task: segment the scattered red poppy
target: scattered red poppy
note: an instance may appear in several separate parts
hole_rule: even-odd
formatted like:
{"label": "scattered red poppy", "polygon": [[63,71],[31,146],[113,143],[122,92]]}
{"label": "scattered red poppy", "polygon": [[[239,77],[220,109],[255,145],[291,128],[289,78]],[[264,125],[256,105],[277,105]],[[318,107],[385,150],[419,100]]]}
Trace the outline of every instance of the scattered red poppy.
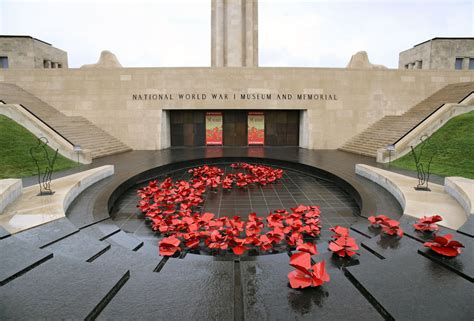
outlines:
{"label": "scattered red poppy", "polygon": [[396,235],[402,238],[403,234],[403,230],[400,226],[400,222],[399,222],[388,217],[384,215],[379,215],[377,216],[372,216],[368,218],[369,221],[372,226],[380,228],[381,227],[383,232],[388,235]]}
{"label": "scattered red poppy", "polygon": [[435,237],[433,241],[424,243],[424,246],[429,248],[439,254],[444,256],[453,257],[457,256],[461,253],[461,249],[464,245],[457,241],[453,239],[453,234],[445,234],[447,235]]}
{"label": "scattered red poppy", "polygon": [[325,261],[319,262],[311,266],[311,255],[306,252],[299,252],[292,255],[290,259],[290,265],[296,269],[288,274],[289,283],[292,288],[299,288],[316,287],[321,285],[326,282],[330,282],[330,277],[327,272],[325,266]]}
{"label": "scattered red poppy", "polygon": [[433,216],[427,217],[425,216],[419,219],[413,226],[416,230],[424,232],[435,232],[439,230],[439,226],[435,223],[442,221],[444,219],[439,215],[435,215]]}

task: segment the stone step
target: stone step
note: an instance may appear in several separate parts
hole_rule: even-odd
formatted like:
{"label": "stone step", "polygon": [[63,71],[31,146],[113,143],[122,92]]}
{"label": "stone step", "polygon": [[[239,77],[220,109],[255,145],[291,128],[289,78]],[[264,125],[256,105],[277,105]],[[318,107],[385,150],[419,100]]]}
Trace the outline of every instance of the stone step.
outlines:
{"label": "stone step", "polygon": [[127,149],[129,150],[114,150],[103,152],[93,152],[92,155],[93,158],[99,158],[108,156],[126,152],[131,151],[131,149]]}
{"label": "stone step", "polygon": [[474,91],[474,81],[467,83],[459,83],[446,86],[420,102],[402,115],[391,115],[383,117],[378,121],[371,125],[365,130],[347,141],[340,149],[341,150],[368,156],[376,157],[376,150],[385,146],[393,143],[402,137],[434,111],[445,103],[457,103],[466,97],[470,92]]}
{"label": "stone step", "polygon": [[92,158],[107,156],[131,150],[131,149],[120,141],[92,123],[85,118],[80,116],[66,116],[54,108],[38,98],[17,86],[12,84],[0,83],[0,98],[7,103],[18,103],[23,105],[73,144],[80,145],[85,149],[91,150]]}

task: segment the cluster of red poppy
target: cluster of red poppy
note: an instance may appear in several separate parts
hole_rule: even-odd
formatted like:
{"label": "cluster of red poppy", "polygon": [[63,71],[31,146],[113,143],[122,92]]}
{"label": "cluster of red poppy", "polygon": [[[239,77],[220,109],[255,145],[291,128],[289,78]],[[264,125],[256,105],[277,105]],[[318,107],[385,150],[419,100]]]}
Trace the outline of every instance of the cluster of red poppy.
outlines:
{"label": "cluster of red poppy", "polygon": [[[438,236],[434,234],[432,242],[425,242],[423,245],[430,248],[432,250],[441,255],[451,257],[459,255],[464,245],[453,239],[453,234],[447,234],[443,236]],[[382,227],[383,232],[389,235],[397,235],[402,238],[403,230],[399,227],[400,223],[398,221],[391,219],[384,215],[380,215],[376,216],[372,216],[368,218],[373,227]],[[439,215],[432,216],[419,218],[413,226],[416,230],[425,233],[435,233],[439,230],[439,226],[435,223],[442,221],[444,219]]]}
{"label": "cluster of red poppy", "polygon": [[330,241],[328,249],[334,253],[341,257],[350,257],[356,254],[356,252],[359,248],[354,238],[349,236],[349,229],[341,226],[337,226],[334,228],[329,229],[334,233],[332,236],[333,240]]}
{"label": "cluster of red poppy", "polygon": [[435,216],[426,217],[426,216],[419,219],[418,220],[413,226],[416,230],[423,232],[436,232],[440,229],[436,223],[441,221],[444,219],[439,215],[433,215]]}
{"label": "cluster of red poppy", "polygon": [[[424,246],[429,248],[435,252],[439,254],[444,256],[453,257],[461,254],[461,249],[465,246],[457,241],[453,239],[453,234],[445,234],[447,235],[441,236],[434,235],[432,242],[425,242]],[[436,223],[441,221],[444,219],[439,215],[435,215],[433,216],[420,218],[413,226],[415,229],[424,233],[435,233],[439,231],[439,227]]]}
{"label": "cluster of red poppy", "polygon": [[457,241],[453,239],[452,234],[447,234],[443,236],[436,236],[432,242],[424,242],[424,246],[429,248],[439,254],[444,256],[453,257],[458,255],[461,253],[461,249],[464,245]]}
{"label": "cluster of red poppy", "polygon": [[373,227],[375,227],[382,228],[382,232],[386,233],[385,234],[393,236],[396,235],[401,238],[403,235],[403,230],[400,226],[400,222],[399,222],[388,217],[384,215],[380,215],[376,216],[372,216],[368,218],[369,221]]}
{"label": "cluster of red poppy", "polygon": [[330,281],[330,277],[326,271],[325,261],[317,262],[319,263],[312,264],[311,259],[311,255],[315,255],[318,254],[316,245],[312,243],[305,243],[301,242],[297,247],[298,252],[292,255],[290,259],[290,265],[296,269],[288,273],[288,277],[291,288],[297,288],[316,287]]}
{"label": "cluster of red poppy", "polygon": [[[246,221],[242,220],[240,216],[215,218],[213,213],[207,213],[201,214],[195,210],[203,203],[203,195],[208,188],[214,189],[220,186],[225,189],[230,189],[234,184],[241,188],[251,184],[265,185],[274,182],[282,177],[284,171],[266,166],[243,163],[231,164],[234,169],[243,169],[246,173],[240,172],[224,176],[223,170],[213,166],[203,166],[188,170],[192,177],[190,181],[181,181],[173,182],[169,177],[160,183],[152,181],[145,187],[137,191],[140,198],[138,207],[151,222],[152,229],[168,236],[161,240],[159,246],[161,256],[171,256],[185,249],[197,249],[201,244],[210,249],[219,250],[226,250],[231,249],[237,255],[241,255],[251,248],[259,249],[265,252],[269,251],[277,245],[284,243],[291,247],[301,243],[304,237],[317,237],[320,233],[321,227],[319,207],[301,205],[288,211],[283,209],[271,212],[265,220],[254,213],[249,214]],[[264,234],[264,229],[269,231]]]}

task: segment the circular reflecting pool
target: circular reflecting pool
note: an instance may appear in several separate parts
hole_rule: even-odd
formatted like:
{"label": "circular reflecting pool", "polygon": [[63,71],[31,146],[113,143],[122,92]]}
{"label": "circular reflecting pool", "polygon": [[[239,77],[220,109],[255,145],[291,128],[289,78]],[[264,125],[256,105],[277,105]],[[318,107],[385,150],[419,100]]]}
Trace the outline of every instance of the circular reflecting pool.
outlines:
{"label": "circular reflecting pool", "polygon": [[[208,212],[214,213],[216,217],[226,216],[231,217],[237,215],[245,219],[249,213],[253,212],[262,217],[266,217],[273,209],[285,209],[289,210],[301,204],[306,205],[320,205],[322,228],[319,241],[326,241],[330,235],[329,228],[339,225],[347,227],[358,219],[359,207],[351,196],[333,182],[325,178],[295,170],[284,168],[283,177],[275,183],[264,186],[252,184],[245,188],[239,188],[235,187],[230,190],[224,190],[220,187],[215,191],[205,192],[203,205],[198,209],[201,213]],[[163,173],[136,184],[123,193],[117,200],[111,210],[111,216],[116,224],[124,231],[132,234],[139,239],[158,243],[160,235],[152,230],[137,206],[139,200],[136,190],[148,184],[149,180],[155,179],[161,181],[170,176],[173,180],[188,180],[192,177],[188,172],[189,168],[197,167],[193,166]],[[239,171],[231,167],[229,163],[213,163],[212,166],[217,166],[224,170],[225,175]]]}

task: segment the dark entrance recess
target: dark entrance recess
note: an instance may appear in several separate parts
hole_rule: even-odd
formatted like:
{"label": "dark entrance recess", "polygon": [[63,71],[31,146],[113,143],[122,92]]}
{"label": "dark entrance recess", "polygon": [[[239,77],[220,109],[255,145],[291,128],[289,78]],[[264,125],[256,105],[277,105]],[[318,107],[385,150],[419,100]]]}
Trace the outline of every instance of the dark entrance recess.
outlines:
{"label": "dark entrance recess", "polygon": [[223,114],[223,142],[225,146],[247,146],[247,111],[225,111]]}
{"label": "dark entrance recess", "polygon": [[172,111],[170,115],[171,145],[174,146],[205,146],[205,113],[202,111]]}
{"label": "dark entrance recess", "polygon": [[265,111],[265,145],[272,146],[299,146],[299,111]]}
{"label": "dark entrance recess", "polygon": [[[171,146],[205,146],[205,136],[206,128],[205,119],[206,111],[202,110],[184,110],[182,111],[170,111],[170,119],[171,141]],[[287,110],[270,110],[264,111],[265,127],[265,145],[270,146],[299,146],[299,111]],[[248,146],[248,114],[249,110],[226,110],[221,112],[223,113],[223,142],[224,146]]]}

